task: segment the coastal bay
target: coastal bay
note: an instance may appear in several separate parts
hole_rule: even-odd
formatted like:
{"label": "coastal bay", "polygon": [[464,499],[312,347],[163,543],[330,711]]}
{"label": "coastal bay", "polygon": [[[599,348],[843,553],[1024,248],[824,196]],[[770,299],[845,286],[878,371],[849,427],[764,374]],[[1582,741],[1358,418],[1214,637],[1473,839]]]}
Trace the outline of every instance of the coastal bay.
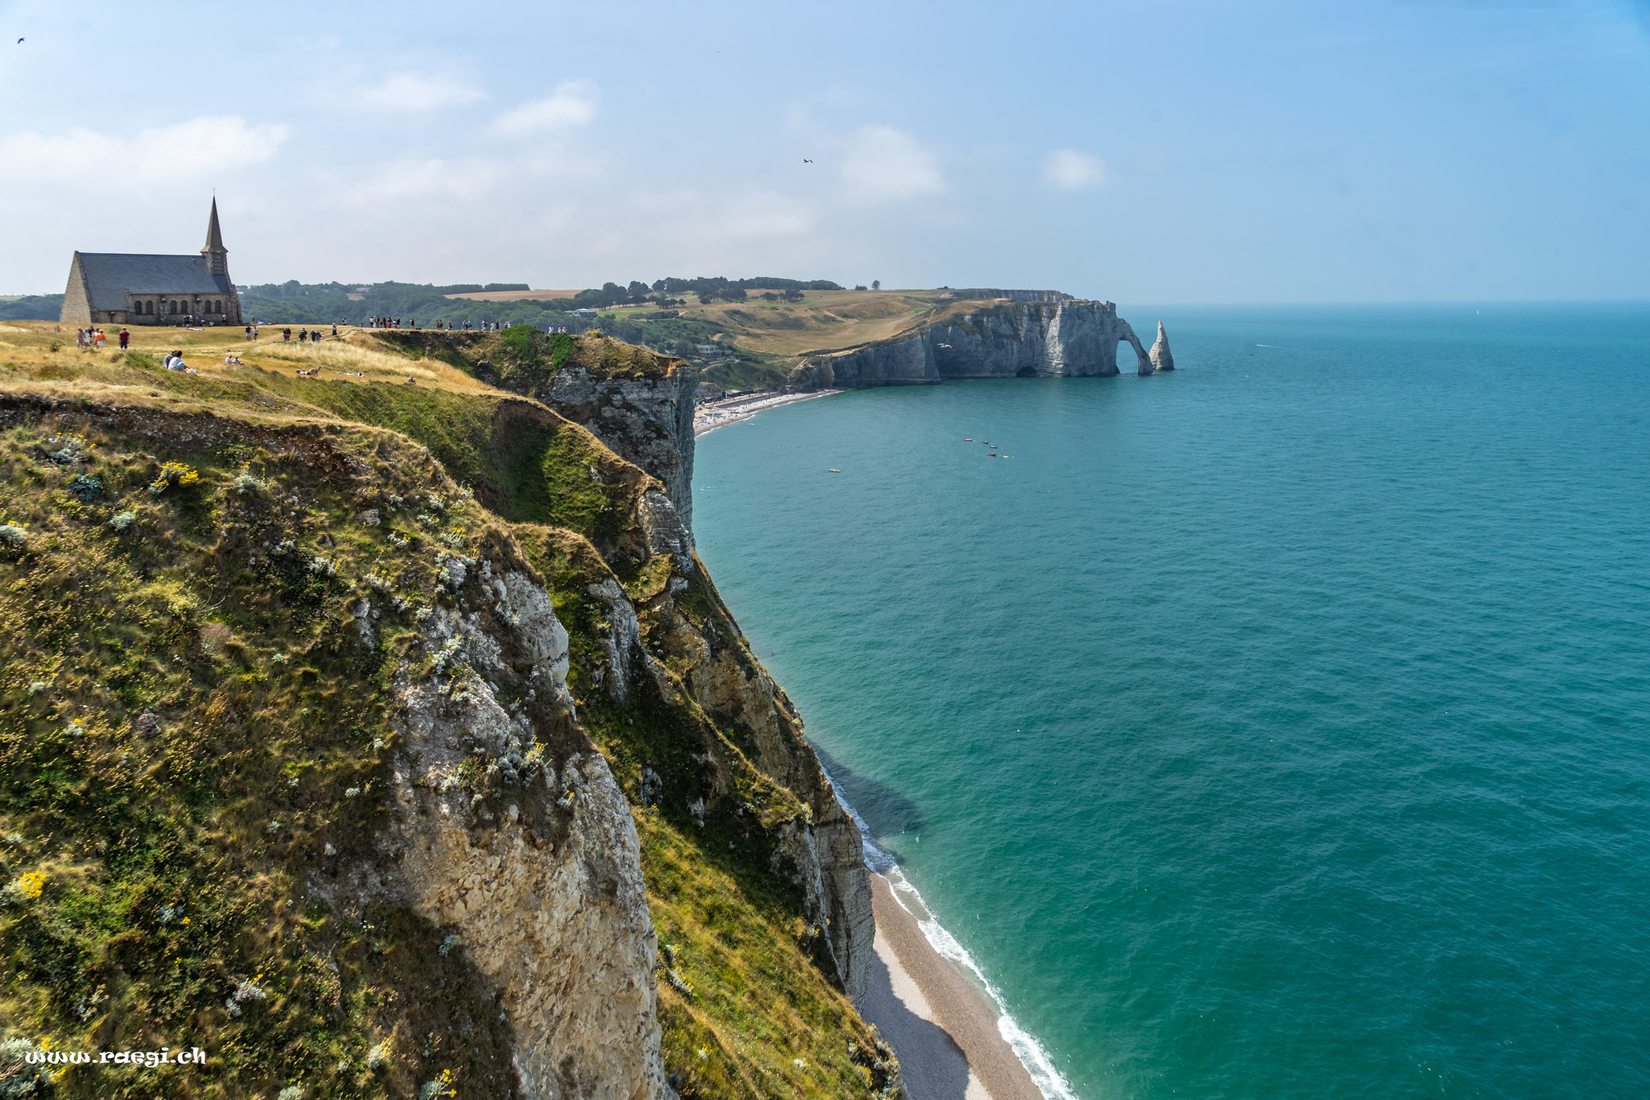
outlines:
{"label": "coastal bay", "polygon": [[1180,371],[1165,377],[987,382],[857,393],[768,413],[703,441],[695,483],[699,548],[759,655],[797,702],[841,790],[1079,1097],[1222,1093],[1245,1097],[1383,1095],[1638,1095],[1650,1077],[1631,1035],[1645,902],[1631,887],[1650,863],[1627,823],[1643,818],[1650,763],[1628,729],[1650,706],[1644,604],[1633,595],[1650,562],[1640,520],[1650,474],[1635,428],[1648,414],[1643,308],[1228,311],[1170,317]]}

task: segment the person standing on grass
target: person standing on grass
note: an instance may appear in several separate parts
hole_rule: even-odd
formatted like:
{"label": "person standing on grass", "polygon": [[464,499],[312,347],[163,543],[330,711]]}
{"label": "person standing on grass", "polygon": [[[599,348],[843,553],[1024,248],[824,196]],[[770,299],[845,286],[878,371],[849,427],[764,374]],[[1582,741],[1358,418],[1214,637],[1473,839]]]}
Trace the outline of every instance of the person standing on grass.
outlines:
{"label": "person standing on grass", "polygon": [[123,326],[117,334],[117,337],[120,350],[124,351],[128,348],[130,337],[130,333],[128,329]]}

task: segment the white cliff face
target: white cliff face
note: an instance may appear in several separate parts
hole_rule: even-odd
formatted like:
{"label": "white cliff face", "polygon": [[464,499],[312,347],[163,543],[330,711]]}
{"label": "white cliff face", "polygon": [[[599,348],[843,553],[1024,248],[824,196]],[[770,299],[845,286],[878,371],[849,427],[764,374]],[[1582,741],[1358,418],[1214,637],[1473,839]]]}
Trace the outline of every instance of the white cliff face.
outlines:
{"label": "white cliff face", "polygon": [[656,946],[640,866],[640,847],[627,801],[603,759],[576,725],[567,686],[568,636],[542,587],[521,568],[467,560],[446,573],[457,607],[434,607],[423,625],[428,668],[400,672],[395,694],[399,742],[393,754],[391,824],[378,839],[378,859],[337,882],[318,882],[317,889],[353,906],[379,901],[402,902],[449,934],[449,940],[493,986],[510,1030],[513,1065],[525,1097],[633,1100],[674,1097],[663,1070],[655,978]]}
{"label": "white cliff face", "polygon": [[557,372],[544,399],[561,414],[589,429],[618,454],[662,481],[684,527],[691,531],[691,489],[694,445],[693,414],[699,372],[686,362],[676,362],[662,378],[623,376],[608,378],[595,375],[583,367],[568,366]]}
{"label": "white cliff face", "polygon": [[1049,373],[1059,375],[1065,373],[1065,350],[1061,336],[1061,322],[1064,310],[1064,302],[1056,305],[1045,336]]}
{"label": "white cliff face", "polygon": [[1158,324],[1156,338],[1149,352],[1149,359],[1154,370],[1167,372],[1175,369],[1173,356],[1169,346],[1163,322],[1159,320]]}
{"label": "white cliff face", "polygon": [[1134,352],[1138,374],[1152,374],[1151,360],[1127,321],[1120,318],[1111,302],[1042,299],[1023,301],[997,302],[941,320],[895,339],[805,358],[791,378],[797,388],[931,384],[949,379],[1060,376],[1106,376],[1119,374],[1118,351],[1126,343]]}

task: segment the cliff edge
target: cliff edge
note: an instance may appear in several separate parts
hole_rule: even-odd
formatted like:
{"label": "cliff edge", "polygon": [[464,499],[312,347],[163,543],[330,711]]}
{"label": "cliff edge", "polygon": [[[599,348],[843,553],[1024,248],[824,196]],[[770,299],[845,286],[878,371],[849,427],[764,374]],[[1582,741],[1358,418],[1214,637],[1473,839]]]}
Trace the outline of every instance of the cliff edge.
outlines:
{"label": "cliff edge", "polygon": [[[628,1098],[899,1095],[898,1065],[851,1005],[870,957],[870,896],[858,838],[804,738],[794,707],[756,661],[697,556],[665,484],[547,405],[481,380],[523,367],[458,339],[417,349],[370,339],[251,349],[220,333],[167,334],[203,364],[232,346],[249,362],[180,375],[144,355],[69,351],[47,324],[0,332],[0,963],[0,1083],[64,1096],[425,1095]],[[204,1047],[206,1066],[39,1066],[30,1051],[175,1048]],[[627,380],[637,401],[672,402],[669,372]]]}
{"label": "cliff edge", "polygon": [[950,379],[1074,376],[1114,376],[1119,374],[1118,351],[1123,343],[1133,350],[1138,375],[1154,373],[1153,361],[1127,321],[1118,316],[1115,303],[1074,299],[1045,293],[1020,292],[1020,297],[1004,297],[989,302],[967,301],[952,303],[915,328],[896,337],[844,349],[805,355],[791,372],[788,383],[793,389],[846,388],[935,383]]}

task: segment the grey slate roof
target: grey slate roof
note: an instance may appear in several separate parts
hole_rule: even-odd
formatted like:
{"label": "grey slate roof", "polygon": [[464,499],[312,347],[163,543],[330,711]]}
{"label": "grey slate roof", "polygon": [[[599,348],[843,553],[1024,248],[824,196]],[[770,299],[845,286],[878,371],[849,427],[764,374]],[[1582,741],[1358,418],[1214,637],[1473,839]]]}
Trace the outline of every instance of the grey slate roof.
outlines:
{"label": "grey slate roof", "polygon": [[127,293],[230,296],[232,288],[228,278],[211,274],[206,256],[199,255],[179,255],[80,253],[91,310],[122,310],[128,308]]}

